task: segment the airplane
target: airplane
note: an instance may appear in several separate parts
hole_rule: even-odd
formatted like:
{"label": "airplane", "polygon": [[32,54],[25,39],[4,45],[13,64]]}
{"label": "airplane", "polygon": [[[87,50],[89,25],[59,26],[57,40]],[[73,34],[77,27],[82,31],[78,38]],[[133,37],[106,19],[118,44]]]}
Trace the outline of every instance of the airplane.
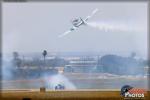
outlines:
{"label": "airplane", "polygon": [[74,18],[76,19],[72,20],[72,24],[73,26],[74,27],[70,28],[71,29],[67,31],[60,35],[58,36],[61,37],[62,37],[68,34],[73,31],[74,31],[79,28],[79,27],[83,25],[87,25],[87,21],[94,15],[98,12],[98,11],[97,7],[94,11],[93,9],[93,13],[92,11],[91,15],[88,16],[84,19],[83,20],[80,16],[80,18]]}

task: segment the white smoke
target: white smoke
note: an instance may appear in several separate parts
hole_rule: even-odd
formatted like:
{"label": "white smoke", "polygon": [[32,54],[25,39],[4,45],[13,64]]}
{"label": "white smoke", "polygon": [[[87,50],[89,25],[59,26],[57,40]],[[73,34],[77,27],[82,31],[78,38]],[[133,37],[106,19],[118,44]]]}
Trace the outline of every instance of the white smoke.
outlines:
{"label": "white smoke", "polygon": [[141,28],[143,27],[138,27],[135,25],[131,24],[127,23],[129,24],[125,23],[121,23],[123,24],[118,23],[106,22],[88,22],[87,25],[91,27],[96,28],[102,31],[109,32],[123,32],[121,31],[126,32],[133,32],[134,31],[139,32],[145,30]]}
{"label": "white smoke", "polygon": [[56,75],[54,75],[50,77],[49,78],[47,82],[48,88],[52,89],[56,89],[54,88],[59,84],[63,85],[65,88],[65,89],[69,90],[73,90],[76,89],[75,85],[67,79],[64,75],[58,74]]}
{"label": "white smoke", "polygon": [[13,66],[9,57],[3,56],[2,59],[2,78],[3,80],[8,79],[9,79],[13,78],[12,73],[14,66]]}

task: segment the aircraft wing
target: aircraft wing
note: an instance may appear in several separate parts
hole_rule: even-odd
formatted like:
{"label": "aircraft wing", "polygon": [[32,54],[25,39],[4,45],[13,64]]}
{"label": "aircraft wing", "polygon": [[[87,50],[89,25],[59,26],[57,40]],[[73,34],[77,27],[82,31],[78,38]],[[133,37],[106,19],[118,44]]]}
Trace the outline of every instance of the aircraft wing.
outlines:
{"label": "aircraft wing", "polygon": [[93,13],[92,11],[91,15],[90,15],[85,18],[85,22],[86,21],[89,19],[98,12],[98,11],[97,7],[94,11],[93,9]]}
{"label": "aircraft wing", "polygon": [[59,36],[60,38],[67,35],[68,34],[73,31],[77,29],[77,27],[71,27],[73,28],[69,28],[71,29],[67,31],[60,35]]}

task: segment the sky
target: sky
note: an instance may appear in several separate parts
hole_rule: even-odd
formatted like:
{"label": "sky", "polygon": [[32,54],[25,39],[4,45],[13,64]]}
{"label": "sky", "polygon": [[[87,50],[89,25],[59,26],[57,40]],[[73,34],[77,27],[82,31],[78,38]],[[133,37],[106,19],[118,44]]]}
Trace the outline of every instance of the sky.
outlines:
{"label": "sky", "polygon": [[[14,51],[23,52],[40,52],[45,49],[50,52],[105,52],[111,54],[128,55],[132,52],[136,52],[139,56],[143,57],[147,57],[147,3],[135,2],[48,2],[46,3],[3,3],[2,8],[3,6],[2,18],[3,16],[2,26],[3,24],[2,41],[2,47],[3,53],[10,53]],[[97,8],[99,11],[92,18],[87,21],[90,25],[84,25],[64,37],[60,38],[58,36],[62,34],[73,26],[71,22],[74,18],[85,18],[92,13],[92,11]]]}

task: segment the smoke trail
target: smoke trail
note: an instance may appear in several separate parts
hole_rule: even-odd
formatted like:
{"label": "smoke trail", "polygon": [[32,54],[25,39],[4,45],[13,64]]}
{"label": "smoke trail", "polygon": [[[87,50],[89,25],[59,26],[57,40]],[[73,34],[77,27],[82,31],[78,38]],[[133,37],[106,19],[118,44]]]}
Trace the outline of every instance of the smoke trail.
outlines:
{"label": "smoke trail", "polygon": [[69,30],[67,31],[62,34],[58,36],[60,38],[67,35],[72,31]]}
{"label": "smoke trail", "polygon": [[2,58],[2,79],[12,79],[13,77],[12,72],[14,67],[11,62],[9,58],[4,56]]}
{"label": "smoke trail", "polygon": [[131,25],[125,24],[113,23],[109,22],[111,23],[105,22],[88,22],[87,25],[94,28],[98,28],[99,30],[107,32],[111,32],[115,31],[116,32],[121,32],[119,31],[123,32],[122,31],[128,32],[139,31],[137,32],[142,31],[143,31],[143,29],[139,27],[137,27],[133,25],[129,24]]}
{"label": "smoke trail", "polygon": [[49,79],[48,78],[46,85],[47,83],[48,88],[52,89],[56,89],[54,88],[59,84],[63,85],[65,88],[65,89],[69,90],[68,89],[72,90],[76,89],[75,85],[67,79],[64,75],[58,74],[56,75],[51,76]]}

